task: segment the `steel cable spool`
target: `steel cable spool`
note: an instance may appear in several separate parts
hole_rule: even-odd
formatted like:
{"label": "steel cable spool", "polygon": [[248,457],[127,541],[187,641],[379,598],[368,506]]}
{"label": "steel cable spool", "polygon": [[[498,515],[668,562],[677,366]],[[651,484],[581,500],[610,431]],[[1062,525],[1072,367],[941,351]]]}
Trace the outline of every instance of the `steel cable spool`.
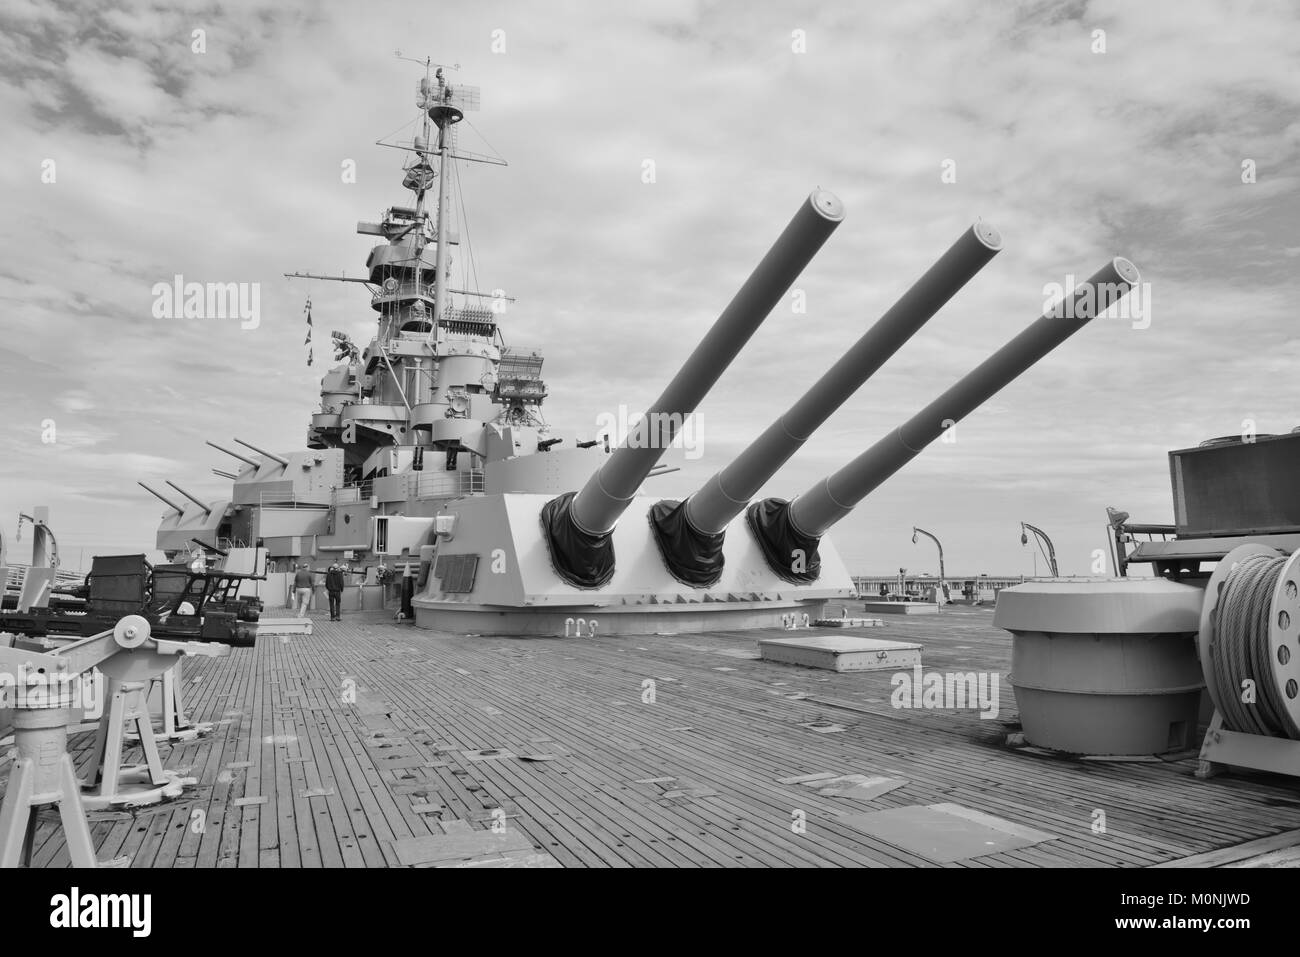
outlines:
{"label": "steel cable spool", "polygon": [[[1208,690],[1227,730],[1264,736],[1300,739],[1300,552],[1290,555],[1261,545],[1249,544],[1234,549],[1218,565],[1207,586],[1197,643]],[[1246,682],[1253,683],[1253,700],[1245,701]]]}

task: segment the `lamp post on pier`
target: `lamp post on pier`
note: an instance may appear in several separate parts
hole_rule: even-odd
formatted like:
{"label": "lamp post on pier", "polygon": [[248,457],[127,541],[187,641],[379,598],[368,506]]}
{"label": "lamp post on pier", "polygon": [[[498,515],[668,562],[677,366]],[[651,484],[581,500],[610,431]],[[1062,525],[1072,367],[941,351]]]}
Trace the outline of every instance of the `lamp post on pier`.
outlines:
{"label": "lamp post on pier", "polygon": [[1060,577],[1053,544],[1047,534],[1039,528],[1025,522],[1021,522],[1022,533],[1021,538],[1022,545],[1027,545],[1029,541],[1029,533],[1031,532],[1035,535],[1036,543],[1047,561],[1052,578]]}
{"label": "lamp post on pier", "polygon": [[918,544],[918,535],[924,535],[933,541],[938,549],[939,565],[939,579],[936,597],[938,605],[941,607],[947,601],[946,575],[944,563],[943,547],[937,537],[931,533],[918,527],[913,527],[912,544]]}

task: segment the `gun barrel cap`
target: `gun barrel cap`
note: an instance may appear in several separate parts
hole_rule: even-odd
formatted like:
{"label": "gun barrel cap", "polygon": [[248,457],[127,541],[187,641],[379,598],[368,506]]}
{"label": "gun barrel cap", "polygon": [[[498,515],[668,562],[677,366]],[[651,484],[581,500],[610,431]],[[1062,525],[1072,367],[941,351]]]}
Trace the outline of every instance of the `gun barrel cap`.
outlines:
{"label": "gun barrel cap", "polygon": [[1113,265],[1116,271],[1125,282],[1134,285],[1138,284],[1140,277],[1137,267],[1129,260],[1123,257],[1115,257],[1113,260]]}
{"label": "gun barrel cap", "polygon": [[981,221],[974,224],[972,230],[978,240],[991,250],[1001,250],[1003,243],[1000,232],[990,224]]}
{"label": "gun barrel cap", "polygon": [[844,218],[845,210],[843,203],[836,195],[827,190],[817,188],[809,195],[809,203],[821,216],[828,220],[838,222]]}

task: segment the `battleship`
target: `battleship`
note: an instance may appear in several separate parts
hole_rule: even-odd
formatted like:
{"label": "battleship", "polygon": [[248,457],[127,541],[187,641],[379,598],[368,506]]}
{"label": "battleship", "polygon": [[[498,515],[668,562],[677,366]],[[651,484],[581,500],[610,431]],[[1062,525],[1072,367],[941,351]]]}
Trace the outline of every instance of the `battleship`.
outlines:
{"label": "battleship", "polygon": [[[616,449],[606,434],[560,435],[545,423],[541,350],[506,345],[500,321],[505,293],[452,287],[447,276],[461,241],[453,225],[451,191],[457,162],[494,160],[459,147],[456,126],[481,103],[479,89],[450,82],[444,69],[431,67],[415,91],[421,126],[410,142],[382,143],[411,153],[400,182],[413,195],[409,205],[388,207],[379,222],[359,222],[358,233],[383,239],[368,254],[364,280],[376,318],[375,334],[363,348],[335,330],[338,364],[322,377],[320,409],[310,417],[305,451],[270,452],[237,437],[238,449],[208,441],[237,462],[229,499],[205,502],[171,483],[188,504],[140,484],[168,506],[157,533],[157,546],[174,562],[200,548],[265,547],[273,575],[306,564],[342,561],[355,582],[370,584],[378,602],[397,597],[419,626],[482,633],[554,635],[573,629],[628,634],[774,626],[789,618],[820,620],[827,602],[852,596],[853,581],[827,533],[873,490],[969,413],[1139,284],[1137,269],[1117,257],[947,391],[870,448],[799,496],[752,501],[823,423],[1001,251],[1002,239],[992,224],[977,221],[783,414],[701,487],[676,499],[653,494],[651,480],[666,472],[661,460],[705,397],[846,215],[842,202],[827,189],[813,190],[717,320]],[[294,272],[292,278],[347,281],[346,277]]]}
{"label": "battleship", "polygon": [[[671,496],[652,490],[685,423],[848,213],[832,191],[812,189],[739,290],[625,439],[556,432],[545,421],[541,351],[505,344],[502,291],[450,287],[449,267],[460,246],[449,199],[456,163],[485,159],[460,148],[455,129],[480,96],[431,62],[417,85],[418,128],[400,177],[414,199],[357,228],[375,238],[364,280],[294,272],[287,276],[365,284],[377,327],[364,347],[340,331],[303,450],[269,451],[242,438],[209,445],[236,461],[229,498],[205,501],[173,483],[156,537],[170,564],[103,555],[81,587],[59,586],[46,512],[37,513],[38,551],[20,589],[0,607],[0,670],[108,680],[104,709],[91,721],[80,698],[0,698],[0,729],[15,745],[0,818],[0,865],[164,867],[700,867],[704,866],[1207,867],[1297,860],[1300,826],[1290,778],[1300,770],[1300,655],[1292,655],[1299,530],[1288,476],[1300,434],[1171,452],[1177,524],[1144,526],[1111,509],[1114,578],[1047,578],[1001,589],[996,609],[947,607],[942,616],[871,618],[828,532],[863,500],[970,413],[1138,286],[1137,267],[1118,256],[897,427],[797,496],[756,498],[822,424],[995,257],[1004,243],[993,225],[976,221],[770,426],[698,488]],[[355,590],[343,618],[283,613],[294,568],[344,564]],[[1240,702],[1234,689],[1257,678],[1261,696]]]}

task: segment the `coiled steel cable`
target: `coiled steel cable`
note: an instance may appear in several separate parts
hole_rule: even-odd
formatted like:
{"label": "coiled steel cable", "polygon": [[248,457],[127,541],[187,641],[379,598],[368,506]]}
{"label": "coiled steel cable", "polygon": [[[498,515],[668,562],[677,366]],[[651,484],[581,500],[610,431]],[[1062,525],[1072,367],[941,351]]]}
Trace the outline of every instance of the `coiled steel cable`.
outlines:
{"label": "coiled steel cable", "polygon": [[[1269,736],[1300,737],[1273,679],[1269,637],[1273,595],[1286,558],[1257,555],[1242,559],[1225,577],[1213,615],[1213,637],[1210,644],[1211,667],[1209,676],[1215,699],[1228,730]],[[1242,700],[1246,681],[1253,683],[1254,701],[1249,703]]]}

